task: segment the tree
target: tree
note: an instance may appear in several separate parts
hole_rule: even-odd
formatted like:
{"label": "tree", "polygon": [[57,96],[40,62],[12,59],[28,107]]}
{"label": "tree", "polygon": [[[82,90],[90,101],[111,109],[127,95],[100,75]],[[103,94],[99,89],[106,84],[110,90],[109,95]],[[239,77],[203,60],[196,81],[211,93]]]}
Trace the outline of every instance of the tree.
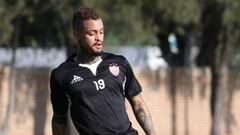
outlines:
{"label": "tree", "polygon": [[[201,47],[200,56],[200,61],[198,61],[198,65],[205,65],[210,66],[212,76],[211,91],[212,89],[211,98],[212,129],[211,134],[214,135],[220,134],[220,128],[219,121],[222,117],[222,107],[224,98],[224,90],[226,90],[226,86],[227,74],[229,62],[229,50],[234,53],[230,56],[232,57],[236,56],[237,48],[239,41],[239,28],[240,4],[238,1],[230,0],[216,0],[212,1],[204,0],[191,0],[185,1],[177,0],[179,1],[165,0],[158,1],[156,0],[152,0],[146,2],[143,6],[143,11],[144,17],[152,19],[151,23],[158,28],[156,35],[157,35],[160,47],[166,60],[172,65],[172,61],[174,60],[174,56],[171,52],[169,46],[168,35],[173,32],[179,34],[179,29],[185,33],[189,33],[196,32],[196,30],[199,30],[202,36],[197,42],[199,42]],[[176,36],[179,38],[180,36]]]}
{"label": "tree", "polygon": [[224,91],[226,88],[227,66],[227,55],[228,44],[226,44],[226,29],[223,28],[223,22],[222,24],[223,19],[222,19],[225,8],[224,4],[217,1],[203,1],[202,22],[203,26],[202,37],[202,45],[206,47],[203,51],[207,51],[205,53],[206,62],[209,64],[211,71],[212,76],[211,83],[211,110],[212,122],[211,135],[220,135],[221,131],[221,126],[222,112],[224,97]]}
{"label": "tree", "polygon": [[88,5],[96,7],[100,12],[103,17],[103,18],[105,25],[105,44],[108,45],[140,45],[149,45],[157,43],[153,32],[152,31],[151,26],[147,25],[146,26],[144,21],[148,21],[147,20],[143,18],[141,9],[143,4],[143,1],[129,0],[114,0],[116,1],[106,0],[99,1],[95,0],[97,1],[91,1],[93,2]]}
{"label": "tree", "polygon": [[[20,19],[19,19],[24,8],[24,2],[20,1],[16,2],[17,3],[12,3],[12,1],[2,1],[2,2],[6,8],[5,14],[3,13],[5,16],[7,23],[5,23],[5,25],[9,31],[8,32],[5,39],[4,37],[2,40],[2,43],[6,43],[9,42],[11,43],[12,53],[13,54],[12,59],[10,64],[10,68],[9,87],[9,91],[8,104],[5,115],[3,123],[4,123],[1,127],[0,133],[3,135],[7,135],[8,134],[8,130],[10,123],[11,114],[13,113],[15,100],[15,82],[16,78],[15,73],[15,62],[16,48],[18,45],[19,41],[20,23],[21,23]],[[9,16],[8,17],[8,13],[10,12]],[[4,27],[2,28],[4,31]],[[15,11],[17,12],[12,12]]]}
{"label": "tree", "polygon": [[[169,0],[117,0],[113,1],[109,0],[81,0],[77,1],[73,0],[24,0],[20,1],[12,0],[2,0],[0,3],[0,14],[1,18],[0,27],[0,45],[11,46],[14,51],[17,46],[47,47],[52,46],[60,47],[64,46],[69,50],[69,54],[71,54],[74,47],[75,41],[72,37],[71,22],[73,10],[83,5],[95,7],[100,12],[103,17],[105,25],[105,40],[107,45],[149,45],[158,43],[163,53],[163,57],[169,62],[171,66],[185,66],[184,59],[186,51],[190,46],[187,46],[186,39],[190,34],[190,38],[196,38],[196,33],[201,33],[201,38],[199,38],[195,44],[200,43],[200,53],[197,60],[198,66],[210,66],[212,73],[211,113],[213,119],[212,134],[216,135],[219,131],[217,121],[221,114],[221,102],[219,97],[223,96],[224,88],[226,87],[225,83],[229,63],[233,66],[239,65],[236,56],[240,48],[238,44],[240,40],[240,2],[235,0]],[[176,54],[172,53],[169,44],[168,37],[172,32],[176,35],[180,53]],[[179,57],[183,64],[174,62],[179,61]],[[13,70],[15,65],[12,65]],[[14,56],[12,62],[14,63]]]}
{"label": "tree", "polygon": [[[10,119],[12,114],[14,110],[15,96],[15,91],[16,69],[15,65],[16,55],[16,48],[20,46],[30,46],[39,45],[35,41],[39,42],[42,38],[45,42],[46,38],[52,37],[48,35],[52,35],[56,34],[48,31],[45,31],[47,27],[47,23],[43,23],[46,28],[42,28],[41,22],[46,20],[39,19],[39,15],[44,17],[44,14],[47,14],[47,17],[52,18],[51,16],[53,12],[49,12],[49,9],[47,5],[43,4],[43,1],[35,0],[37,1],[25,0],[20,1],[12,0],[8,1],[4,0],[0,2],[0,14],[2,19],[0,29],[0,45],[4,45],[10,47],[12,50],[12,59],[10,63],[10,69],[8,102],[3,122],[1,126],[0,133],[4,135],[8,134],[8,130],[10,125]],[[43,32],[38,32],[40,29],[45,32],[50,34],[43,35]],[[51,40],[54,41],[53,35]],[[49,26],[53,26],[54,22],[53,23]],[[40,36],[36,35],[40,33]]]}
{"label": "tree", "polygon": [[[158,40],[158,44],[161,50],[162,50],[163,56],[170,66],[171,85],[169,90],[171,94],[172,120],[172,135],[177,135],[176,131],[177,127],[176,121],[177,117],[176,112],[176,94],[177,90],[176,81],[176,73],[180,70],[177,70],[176,66],[185,66],[187,63],[184,62],[185,53],[186,49],[190,49],[190,47],[186,40],[186,36],[191,34],[197,30],[199,24],[200,14],[200,9],[198,5],[198,0],[180,0],[176,1],[172,0],[151,0],[144,2],[142,8],[142,12],[145,24],[146,25],[153,26],[152,28]],[[169,38],[170,33],[176,35],[179,52],[175,55],[171,50],[168,37]],[[183,60],[180,64],[178,58],[183,58]],[[187,128],[186,129],[185,133],[188,133]]]}
{"label": "tree", "polygon": [[13,26],[12,26],[11,22],[15,16],[15,13],[9,12],[7,11],[9,11],[8,7],[9,9],[7,2],[2,0],[1,2],[0,0],[0,14],[1,18],[0,27],[0,45],[4,45],[8,44],[9,40],[10,41],[12,34],[13,30]]}
{"label": "tree", "polygon": [[237,19],[239,16],[240,3],[236,1],[231,1],[217,0],[211,1],[203,0],[202,3],[202,36],[201,40],[202,42],[200,53],[198,59],[198,65],[203,66],[210,66],[212,78],[211,83],[211,110],[212,122],[211,135],[220,135],[222,130],[221,129],[224,107],[224,101],[226,97],[227,83],[229,59],[229,50],[236,47],[236,41],[239,36],[238,32],[239,30],[239,25],[240,21]]}
{"label": "tree", "polygon": [[[149,20],[146,22],[151,22],[147,25],[152,25],[156,27],[155,32],[156,38],[157,36],[159,46],[163,52],[163,56],[168,63],[172,66],[182,66],[186,65],[184,62],[185,57],[184,55],[189,52],[186,51],[190,48],[190,47],[187,40],[189,40],[189,35],[193,35],[193,34],[198,28],[199,21],[200,17],[200,13],[199,2],[196,0],[180,0],[176,1],[172,0],[149,0],[151,1],[146,1],[143,5],[142,11],[144,16],[145,20]],[[168,38],[171,33],[175,35],[176,35],[179,52],[179,53],[174,54],[171,50]],[[175,63],[177,62],[182,59],[182,63]]]}

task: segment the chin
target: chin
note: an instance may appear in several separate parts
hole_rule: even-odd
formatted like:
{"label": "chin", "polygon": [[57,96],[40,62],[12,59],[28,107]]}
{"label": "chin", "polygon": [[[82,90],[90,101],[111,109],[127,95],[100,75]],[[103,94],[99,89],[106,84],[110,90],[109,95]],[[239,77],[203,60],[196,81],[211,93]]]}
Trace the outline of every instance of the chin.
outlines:
{"label": "chin", "polygon": [[103,51],[97,51],[99,52],[94,52],[94,56],[100,56],[101,55]]}

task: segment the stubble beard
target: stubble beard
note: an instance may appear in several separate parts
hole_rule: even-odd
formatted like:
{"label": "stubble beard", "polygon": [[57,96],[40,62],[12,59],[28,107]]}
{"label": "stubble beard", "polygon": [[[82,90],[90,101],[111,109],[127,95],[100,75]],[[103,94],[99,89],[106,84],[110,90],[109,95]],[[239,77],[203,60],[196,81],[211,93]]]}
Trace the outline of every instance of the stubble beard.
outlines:
{"label": "stubble beard", "polygon": [[93,55],[97,57],[97,56],[101,56],[101,55],[103,51],[104,50],[102,50],[98,52],[94,52]]}
{"label": "stubble beard", "polygon": [[99,51],[94,51],[92,48],[90,49],[83,46],[79,43],[80,51],[81,52],[82,52],[89,56],[93,57],[97,57],[102,55],[103,51],[103,49]]}

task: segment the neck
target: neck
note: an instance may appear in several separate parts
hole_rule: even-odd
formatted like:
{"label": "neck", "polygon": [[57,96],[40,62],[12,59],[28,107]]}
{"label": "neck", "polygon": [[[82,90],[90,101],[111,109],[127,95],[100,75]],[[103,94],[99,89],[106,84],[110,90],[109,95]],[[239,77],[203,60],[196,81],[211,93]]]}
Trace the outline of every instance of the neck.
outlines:
{"label": "neck", "polygon": [[80,50],[77,56],[78,62],[84,64],[93,64],[97,62],[97,61],[101,59],[101,55],[97,56],[96,55],[92,55],[83,51]]}

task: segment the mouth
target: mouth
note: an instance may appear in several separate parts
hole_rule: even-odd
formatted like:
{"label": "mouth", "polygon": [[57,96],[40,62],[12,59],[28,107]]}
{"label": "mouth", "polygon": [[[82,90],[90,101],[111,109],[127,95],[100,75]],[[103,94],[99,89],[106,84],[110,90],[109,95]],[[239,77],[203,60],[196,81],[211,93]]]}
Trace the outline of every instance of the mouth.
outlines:
{"label": "mouth", "polygon": [[97,42],[95,43],[94,43],[93,47],[96,47],[97,49],[101,49],[103,45],[102,46],[102,42]]}
{"label": "mouth", "polygon": [[102,42],[97,42],[93,44],[95,45],[93,46],[102,46]]}

